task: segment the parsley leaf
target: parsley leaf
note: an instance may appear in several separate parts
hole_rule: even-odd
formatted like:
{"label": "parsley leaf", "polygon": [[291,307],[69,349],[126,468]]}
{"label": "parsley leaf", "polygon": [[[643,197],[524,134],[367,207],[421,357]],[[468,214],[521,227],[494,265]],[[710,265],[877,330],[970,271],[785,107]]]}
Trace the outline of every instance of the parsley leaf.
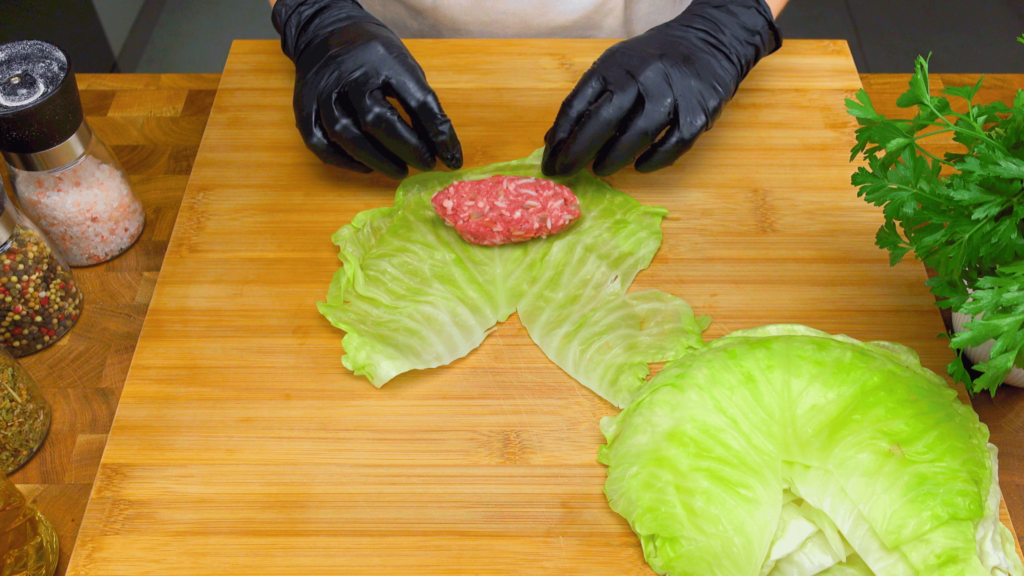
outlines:
{"label": "parsley leaf", "polygon": [[[939,97],[930,93],[927,58],[919,57],[907,91],[896,100],[900,108],[917,108],[912,118],[888,118],[878,113],[863,89],[846,102],[848,112],[860,123],[850,161],[861,157],[867,165],[859,167],[850,179],[866,202],[881,207],[885,221],[876,234],[876,244],[889,251],[892,266],[911,252],[938,273],[926,283],[939,299],[938,305],[972,317],[961,332],[950,337],[950,345],[958,354],[947,370],[954,379],[964,383],[971,394],[985,390],[993,394],[1014,366],[1024,366],[1024,91],[1019,91],[1011,107],[1003,103],[974,104],[983,79],[972,86],[946,88]],[[962,350],[993,340],[990,361],[974,366],[981,375],[973,381],[962,360]],[[920,141],[933,135],[950,133],[963,150],[938,158],[920,146]],[[954,112],[947,97],[966,101],[966,113]]]}

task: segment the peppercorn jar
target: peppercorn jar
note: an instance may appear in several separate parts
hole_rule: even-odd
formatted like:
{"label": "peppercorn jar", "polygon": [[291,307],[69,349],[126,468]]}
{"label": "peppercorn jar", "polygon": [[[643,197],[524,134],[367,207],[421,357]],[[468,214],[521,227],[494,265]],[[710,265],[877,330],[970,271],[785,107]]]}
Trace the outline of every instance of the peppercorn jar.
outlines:
{"label": "peppercorn jar", "polygon": [[39,229],[12,204],[0,186],[2,205],[0,212],[0,346],[16,357],[21,357],[38,351],[54,343],[67,333],[79,318],[84,300],[70,269]]}
{"label": "peppercorn jar", "polygon": [[27,502],[26,498],[10,480],[0,473],[0,573],[4,576],[50,576],[54,573],[58,560],[58,540],[54,529],[36,507]]}
{"label": "peppercorn jar", "polygon": [[49,430],[51,419],[51,408],[35,381],[14,357],[4,350],[0,348],[0,477],[11,474],[27,462],[36,453],[43,443]]}
{"label": "peppercorn jar", "polygon": [[12,186],[22,208],[58,248],[71,266],[89,266],[112,259],[127,250],[140,236],[145,224],[145,211],[133,191],[129,178],[110,149],[90,127],[85,119],[72,66],[67,54],[54,45],[38,41],[21,41],[0,46],[0,150],[7,164]]}

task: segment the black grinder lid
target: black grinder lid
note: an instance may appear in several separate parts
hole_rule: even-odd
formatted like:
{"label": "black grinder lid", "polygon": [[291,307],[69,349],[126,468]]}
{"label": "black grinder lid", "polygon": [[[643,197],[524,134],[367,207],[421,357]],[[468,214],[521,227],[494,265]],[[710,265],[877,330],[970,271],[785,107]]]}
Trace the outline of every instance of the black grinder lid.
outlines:
{"label": "black grinder lid", "polygon": [[84,118],[77,85],[70,60],[65,52],[52,44],[35,40],[27,40],[0,45],[0,151],[21,154],[32,154],[44,151],[63,143],[73,136],[82,124]]}

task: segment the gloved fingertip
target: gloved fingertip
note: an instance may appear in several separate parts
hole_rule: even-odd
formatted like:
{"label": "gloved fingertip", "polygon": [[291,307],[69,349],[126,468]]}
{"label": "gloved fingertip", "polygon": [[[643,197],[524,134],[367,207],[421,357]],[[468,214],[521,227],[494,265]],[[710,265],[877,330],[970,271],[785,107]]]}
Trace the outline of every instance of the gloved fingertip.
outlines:
{"label": "gloved fingertip", "polygon": [[547,176],[557,176],[556,167],[557,161],[556,154],[552,152],[552,146],[547,146],[544,151],[541,166],[543,174]]}
{"label": "gloved fingertip", "polygon": [[650,173],[671,166],[694,145],[692,140],[682,145],[667,149],[663,148],[656,153],[649,155],[642,155],[636,162],[634,166],[638,173]]}
{"label": "gloved fingertip", "polygon": [[457,169],[461,167],[463,163],[463,154],[461,144],[452,131],[450,134],[442,135],[435,135],[433,142],[433,147],[436,151],[437,156],[445,166],[451,169]]}
{"label": "gloved fingertip", "polygon": [[682,151],[678,154],[671,154],[666,150],[659,153],[650,154],[646,153],[640,156],[634,164],[635,170],[640,173],[650,173],[667,167],[673,164],[682,154]]}
{"label": "gloved fingertip", "polygon": [[438,157],[444,165],[451,169],[457,169],[461,167],[463,163],[463,153],[461,144],[450,123],[448,121],[446,127],[432,130],[430,136]]}
{"label": "gloved fingertip", "polygon": [[569,155],[564,150],[559,156],[558,160],[555,164],[554,172],[559,176],[571,176],[586,168],[587,165],[590,164],[590,160],[576,155]]}
{"label": "gloved fingertip", "polygon": [[[431,171],[436,167],[437,161],[434,150],[431,146],[417,143],[412,149],[412,156],[406,159],[410,166],[420,171]],[[397,153],[396,149],[391,150]]]}
{"label": "gloved fingertip", "polygon": [[566,157],[567,142],[563,139],[555,139],[552,128],[545,137],[545,147],[542,160],[542,170],[546,175],[553,176],[566,176],[576,171],[569,160]]}
{"label": "gloved fingertip", "polygon": [[566,137],[558,138],[555,127],[553,127],[544,135],[544,145],[545,143],[544,155],[545,161],[549,158],[557,158],[565,148],[566,142]]}
{"label": "gloved fingertip", "polygon": [[319,156],[319,158],[324,164],[349,171],[366,174],[374,172],[373,169],[361,163],[343,160],[329,155]]}
{"label": "gloved fingertip", "polygon": [[683,126],[670,128],[663,138],[639,156],[636,161],[635,167],[638,172],[649,173],[672,165],[692,148],[705,129],[703,124],[689,124]]}
{"label": "gloved fingertip", "polygon": [[456,153],[446,154],[442,159],[442,161],[447,168],[454,170],[459,170],[463,165],[464,159],[461,150]]}
{"label": "gloved fingertip", "polygon": [[646,163],[642,164],[638,162],[634,167],[638,173],[652,173],[666,166],[655,165],[650,163]]}
{"label": "gloved fingertip", "polygon": [[582,167],[568,163],[555,160],[542,167],[543,174],[554,177],[565,177],[575,175]]}
{"label": "gloved fingertip", "polygon": [[607,177],[612,175],[622,167],[616,165],[608,164],[600,164],[595,163],[593,167],[593,171],[596,176],[601,177]]}
{"label": "gloved fingertip", "polygon": [[634,156],[625,154],[623,150],[617,150],[613,147],[610,153],[607,153],[603,150],[599,152],[597,157],[594,161],[592,167],[594,174],[600,177],[607,177],[617,172],[628,165],[634,160]]}
{"label": "gloved fingertip", "polygon": [[428,172],[434,170],[437,164],[435,157],[423,158],[422,157],[417,159],[417,161],[409,164],[409,166],[421,172]]}
{"label": "gloved fingertip", "polygon": [[381,173],[392,179],[399,180],[405,179],[409,175],[409,170],[407,166],[403,165],[398,169],[393,170],[389,170]]}
{"label": "gloved fingertip", "polygon": [[372,173],[373,169],[366,165],[356,160],[339,148],[337,148],[330,142],[318,137],[313,137],[306,144],[307,148],[324,164],[354,172],[363,173]]}

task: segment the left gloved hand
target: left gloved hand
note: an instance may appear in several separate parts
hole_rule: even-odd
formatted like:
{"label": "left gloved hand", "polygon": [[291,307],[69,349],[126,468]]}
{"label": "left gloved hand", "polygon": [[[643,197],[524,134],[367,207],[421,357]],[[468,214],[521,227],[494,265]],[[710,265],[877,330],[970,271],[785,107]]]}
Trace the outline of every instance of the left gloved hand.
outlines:
{"label": "left gloved hand", "polygon": [[765,0],[695,0],[681,15],[636,37],[614,45],[599,57],[564,101],[552,127],[546,135],[542,170],[549,176],[573,174],[593,162],[593,172],[600,176],[609,175],[635,161],[636,170],[647,173],[670,165],[692,147],[699,135],[709,129],[746,75],[760,59],[781,47],[782,38]]}
{"label": "left gloved hand", "polygon": [[[362,7],[357,0],[277,0],[273,13],[273,24],[281,35],[283,52],[295,62],[296,78],[293,105],[297,127],[308,148],[325,163],[360,172],[375,171],[395,179],[407,177],[409,165],[423,171],[434,169],[437,156],[450,168],[459,169],[463,160],[461,146],[450,121],[426,79],[424,72],[397,35]],[[387,97],[394,97],[408,113],[411,123],[405,121]]]}

